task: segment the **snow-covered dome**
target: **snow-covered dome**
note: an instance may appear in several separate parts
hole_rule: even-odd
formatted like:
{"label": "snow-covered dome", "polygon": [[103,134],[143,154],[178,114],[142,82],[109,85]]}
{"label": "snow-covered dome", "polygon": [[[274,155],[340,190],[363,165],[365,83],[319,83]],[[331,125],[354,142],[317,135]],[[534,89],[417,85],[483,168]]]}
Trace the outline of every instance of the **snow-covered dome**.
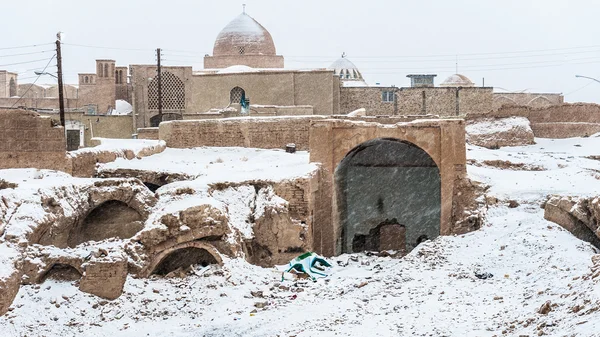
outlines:
{"label": "snow-covered dome", "polygon": [[442,87],[472,87],[475,85],[474,84],[470,79],[463,75],[459,74],[454,74],[445,79],[440,85]]}
{"label": "snow-covered dome", "polygon": [[213,48],[213,56],[242,55],[275,55],[276,51],[274,43],[270,34],[264,27],[246,13],[242,13],[224,27],[218,35]]}
{"label": "snow-covered dome", "polygon": [[334,70],[334,74],[338,76],[343,80],[356,81],[360,81],[364,82],[362,75],[356,66],[348,59],[344,53],[341,57],[330,65],[327,69]]}

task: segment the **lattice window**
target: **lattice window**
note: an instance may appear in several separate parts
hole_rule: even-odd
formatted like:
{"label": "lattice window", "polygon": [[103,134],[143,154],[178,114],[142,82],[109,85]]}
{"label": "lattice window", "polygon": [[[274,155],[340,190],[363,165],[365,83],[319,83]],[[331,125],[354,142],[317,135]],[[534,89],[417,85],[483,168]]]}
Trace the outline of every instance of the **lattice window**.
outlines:
{"label": "lattice window", "polygon": [[[162,107],[166,110],[185,110],[185,86],[182,80],[181,80],[175,75],[169,72],[162,72]],[[148,109],[158,109],[158,77],[153,78],[148,87]]]}
{"label": "lattice window", "polygon": [[245,90],[239,87],[234,87],[230,92],[230,103],[238,103],[238,105],[241,101],[242,97],[245,97]]}
{"label": "lattice window", "polygon": [[243,46],[239,46],[238,49],[240,55],[244,54],[245,52],[245,47]]}

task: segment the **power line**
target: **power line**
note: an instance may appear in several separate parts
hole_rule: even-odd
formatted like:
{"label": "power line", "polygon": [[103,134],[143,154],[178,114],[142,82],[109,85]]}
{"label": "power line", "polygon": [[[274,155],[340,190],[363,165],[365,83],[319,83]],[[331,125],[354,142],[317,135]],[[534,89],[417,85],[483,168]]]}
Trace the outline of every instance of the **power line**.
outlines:
{"label": "power line", "polygon": [[40,77],[45,71],[47,69],[51,62],[56,56],[56,54],[52,56],[46,65],[43,70],[31,84],[28,88],[11,107],[12,108],[20,102],[24,95],[25,97],[26,95],[37,81]]}
{"label": "power line", "polygon": [[[469,69],[469,72],[496,71],[499,70],[531,69],[534,68],[539,68],[558,67],[568,65],[589,64],[596,63],[600,63],[600,59],[596,61],[582,62],[564,63],[536,66],[512,67],[495,68],[479,69]],[[448,73],[455,72],[452,70],[444,70],[438,71],[431,69],[433,68],[427,69],[424,68],[420,69],[414,69],[410,71],[421,72],[444,73]],[[401,74],[406,72],[396,71],[378,72],[364,71],[360,71],[366,74]]]}
{"label": "power line", "polygon": [[[8,64],[1,64],[0,67],[10,66],[15,65],[25,64],[39,62],[48,60],[47,57],[46,59],[42,59],[27,61],[14,63]],[[55,56],[51,57],[54,58],[54,57]]]}
{"label": "power line", "polygon": [[[511,51],[497,52],[475,53],[468,53],[444,54],[422,55],[403,55],[373,56],[352,56],[353,59],[385,58],[417,58],[440,57],[451,57],[453,58],[463,56],[493,55],[520,54],[540,52],[559,51],[581,49],[600,48],[600,45],[593,45],[589,46],[583,46],[562,48],[542,49],[531,50]],[[330,58],[330,55],[312,56],[297,56],[291,55],[292,58],[296,57],[313,58]]]}
{"label": "power line", "polygon": [[43,44],[38,44],[22,46],[10,47],[6,47],[0,48],[0,50],[18,49],[25,48],[39,47],[40,46],[51,45],[55,43],[45,43]]}
{"label": "power line", "polygon": [[30,52],[26,53],[12,54],[4,55],[0,55],[0,58],[7,57],[19,56],[30,55],[36,54],[49,52],[53,52],[55,50],[43,50],[45,51]]}
{"label": "power line", "polygon": [[564,95],[564,96],[569,95],[571,94],[579,91],[594,83],[595,82],[591,81],[590,82],[582,86],[577,89],[565,94]]}
{"label": "power line", "polygon": [[133,51],[142,51],[147,52],[151,51],[154,52],[154,50],[150,49],[144,49],[128,48],[108,47],[98,46],[86,45],[76,44],[66,43],[62,43],[63,45],[79,47],[91,48],[102,49],[116,50]]}

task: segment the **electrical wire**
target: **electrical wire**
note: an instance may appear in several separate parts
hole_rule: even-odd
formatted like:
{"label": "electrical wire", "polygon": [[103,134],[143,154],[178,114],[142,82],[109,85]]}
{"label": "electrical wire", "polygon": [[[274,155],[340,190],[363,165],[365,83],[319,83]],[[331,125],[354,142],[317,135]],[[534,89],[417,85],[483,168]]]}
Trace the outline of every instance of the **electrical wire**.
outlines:
{"label": "electrical wire", "polygon": [[56,50],[43,50],[45,51],[30,52],[26,53],[12,54],[4,55],[0,55],[0,58],[7,57],[22,56],[26,55],[30,55],[49,52],[53,52]]}
{"label": "electrical wire", "polygon": [[52,56],[46,65],[43,70],[31,84],[28,88],[11,107],[12,108],[20,102],[24,95],[25,97],[26,95],[37,81],[45,71],[48,67],[52,61],[56,56],[56,54]]}
{"label": "electrical wire", "polygon": [[146,52],[150,51],[155,52],[155,50],[147,49],[126,48],[110,47],[96,46],[67,43],[62,43],[63,45],[70,46],[80,47],[91,48],[102,49],[115,50],[134,51],[142,51]]}
{"label": "electrical wire", "polygon": [[0,48],[0,50],[20,49],[25,48],[29,48],[41,46],[50,45],[55,44],[53,43],[46,43],[42,44],[38,44],[23,46],[10,47],[6,47]]}
{"label": "electrical wire", "polygon": [[590,82],[579,88],[568,93],[564,94],[564,96],[572,94],[581,90],[594,83],[595,82],[591,81]]}
{"label": "electrical wire", "polygon": [[[0,67],[15,65],[25,64],[39,62],[48,60],[46,57],[45,59],[41,59],[28,61],[14,63],[8,64],[1,64]],[[54,58],[54,57],[55,56],[51,57]]]}

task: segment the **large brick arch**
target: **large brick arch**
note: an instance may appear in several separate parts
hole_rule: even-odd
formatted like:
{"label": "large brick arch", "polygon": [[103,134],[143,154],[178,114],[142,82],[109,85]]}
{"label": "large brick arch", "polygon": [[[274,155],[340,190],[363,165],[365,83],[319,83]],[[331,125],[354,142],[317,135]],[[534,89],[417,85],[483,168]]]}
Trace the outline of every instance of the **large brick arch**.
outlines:
{"label": "large brick arch", "polygon": [[81,229],[86,219],[94,210],[111,201],[117,201],[139,214],[143,220],[147,219],[150,212],[150,208],[156,201],[155,197],[138,179],[131,179],[131,184],[119,184],[117,180],[107,179],[94,185],[99,185],[86,190],[87,194],[82,194],[82,196],[88,196],[84,199],[74,200],[70,201],[76,212],[72,212],[67,217],[57,206],[51,206],[57,204],[55,200],[51,199],[42,201],[53,212],[58,212],[58,216],[54,217],[47,217],[48,220],[38,224],[34,230],[28,237],[30,244],[38,244],[46,246],[51,245],[61,248],[65,248],[73,245],[73,241],[72,237],[73,233]]}
{"label": "large brick arch", "polygon": [[384,125],[376,123],[358,122],[353,122],[345,120],[329,120],[313,121],[310,130],[310,161],[322,163],[321,183],[317,191],[313,193],[314,207],[313,213],[314,219],[312,230],[315,250],[327,256],[332,256],[341,253],[341,236],[340,213],[338,206],[334,176],[335,169],[347,154],[358,145],[377,138],[392,138],[413,144],[427,153],[439,168],[441,183],[441,202],[440,235],[447,235],[453,232],[452,215],[452,202],[455,179],[465,176],[466,154],[464,120],[423,120],[392,125]]}
{"label": "large brick arch", "polygon": [[360,252],[366,250],[385,250],[389,249],[407,252],[411,250],[424,238],[432,239],[440,235],[440,175],[438,166],[424,150],[409,142],[392,138],[376,138],[360,144],[349,152],[336,168],[334,174],[334,182],[339,218],[339,229],[342,253]]}
{"label": "large brick arch", "polygon": [[221,255],[215,247],[209,243],[201,241],[190,241],[188,242],[180,243],[165,249],[155,254],[148,264],[147,264],[139,274],[143,277],[149,277],[153,273],[163,260],[171,254],[179,250],[189,248],[193,248],[202,249],[208,252],[216,260],[218,264],[222,264],[223,262]]}

